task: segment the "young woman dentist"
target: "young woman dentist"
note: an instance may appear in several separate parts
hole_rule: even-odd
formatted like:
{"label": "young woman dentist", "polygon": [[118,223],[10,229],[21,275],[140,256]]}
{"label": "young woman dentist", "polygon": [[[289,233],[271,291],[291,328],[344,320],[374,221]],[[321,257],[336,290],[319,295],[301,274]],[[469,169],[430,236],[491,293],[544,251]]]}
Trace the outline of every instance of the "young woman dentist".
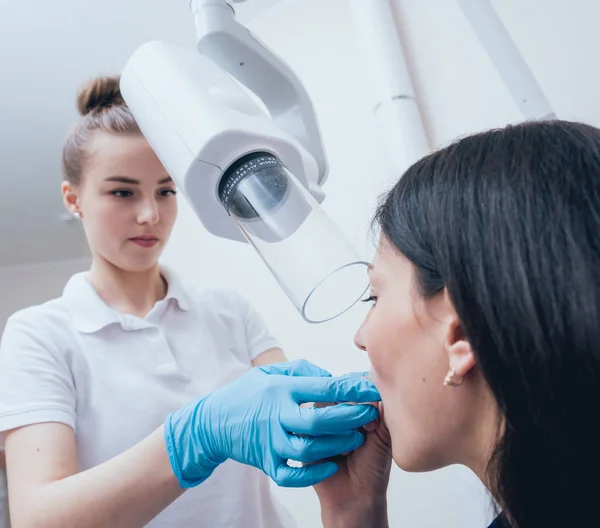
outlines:
{"label": "young woman dentist", "polygon": [[[309,462],[357,448],[364,438],[353,430],[375,419],[376,411],[371,405],[323,410],[334,422],[319,428],[311,423],[312,410],[299,411],[297,404],[303,401],[357,401],[377,398],[374,388],[361,378],[303,380],[303,376],[324,374],[303,362],[252,370],[241,385],[228,386],[221,399],[203,400],[203,396],[240,377],[254,366],[284,361],[282,352],[253,308],[235,292],[212,289],[200,292],[186,288],[175,274],[159,267],[158,259],[169,238],[177,212],[174,184],[144,138],[120,96],[117,78],[100,78],[79,94],[78,105],[83,116],[63,146],[64,180],[62,191],[66,209],[83,223],[93,258],[91,271],[73,276],[59,299],[15,313],[7,323],[0,352],[0,429],[6,455],[12,528],[47,527],[205,527],[278,528],[288,525],[270,494],[267,476],[234,460],[252,463],[284,485],[304,485],[319,481],[335,469],[329,464],[294,470],[285,464],[287,458]],[[269,386],[273,402],[286,415],[293,433],[329,433],[321,439],[284,433],[274,425],[269,437],[247,430],[253,416],[268,416],[262,390],[270,374],[273,379],[296,376],[293,386]],[[210,481],[184,494],[183,488],[198,485],[210,476]],[[210,430],[210,441],[199,440]],[[274,444],[277,458],[268,454]]]}

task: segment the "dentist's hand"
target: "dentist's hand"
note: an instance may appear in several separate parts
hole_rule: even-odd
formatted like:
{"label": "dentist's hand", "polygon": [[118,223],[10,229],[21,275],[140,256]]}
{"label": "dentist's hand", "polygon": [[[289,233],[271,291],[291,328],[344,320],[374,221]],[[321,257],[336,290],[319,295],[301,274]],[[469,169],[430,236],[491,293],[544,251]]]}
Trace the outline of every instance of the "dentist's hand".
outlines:
{"label": "dentist's hand", "polygon": [[299,487],[311,486],[328,478],[338,470],[338,465],[330,461],[297,468],[289,467],[286,460],[311,463],[354,450],[364,443],[363,435],[356,430],[378,418],[378,410],[372,405],[338,405],[331,407],[307,409],[299,408],[302,402],[371,402],[380,400],[379,393],[371,381],[353,376],[334,378],[327,372],[305,361],[294,361],[286,363],[257,367],[230,384],[168,416],[164,426],[166,446],[173,471],[182,487],[193,487],[207,479],[218,465],[229,458],[261,469],[280,486]]}

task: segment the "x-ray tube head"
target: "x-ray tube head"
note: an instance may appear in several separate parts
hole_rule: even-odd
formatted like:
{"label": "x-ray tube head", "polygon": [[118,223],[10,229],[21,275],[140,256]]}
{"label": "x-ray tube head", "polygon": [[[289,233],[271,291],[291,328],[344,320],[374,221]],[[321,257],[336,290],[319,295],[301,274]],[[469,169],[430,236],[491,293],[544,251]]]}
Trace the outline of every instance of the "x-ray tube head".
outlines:
{"label": "x-ray tube head", "polygon": [[255,152],[242,157],[226,170],[219,184],[219,197],[228,214],[233,218],[248,241],[254,246],[281,286],[307,322],[318,323],[333,319],[354,305],[366,291],[368,284],[366,269],[367,263],[361,260],[335,224],[328,217],[318,204],[276,156],[265,152]]}
{"label": "x-ray tube head", "polygon": [[244,156],[230,167],[223,176],[219,184],[219,197],[229,215],[233,217],[248,235],[270,242],[281,241],[293,234],[310,213],[310,206],[294,186],[289,173],[280,160],[274,155],[259,152]]}
{"label": "x-ray tube head", "polygon": [[[266,112],[231,76],[206,56],[165,43],[153,42],[141,46],[129,60],[121,76],[121,91],[142,132],[204,227],[215,236],[252,244],[305,320],[314,323],[330,320],[353,306],[368,287],[366,266],[340,231],[320,207],[325,195],[321,188],[326,168],[325,160],[313,146],[321,141],[316,133],[316,122],[303,133],[299,124],[310,120],[310,101],[301,97],[300,83],[287,83],[299,89],[287,96],[292,109]],[[277,84],[275,78],[270,89],[280,103],[285,83]],[[257,78],[261,79],[271,70],[265,66]],[[250,57],[244,59],[244,68],[251,68],[252,61]],[[297,115],[302,106],[305,114]]]}

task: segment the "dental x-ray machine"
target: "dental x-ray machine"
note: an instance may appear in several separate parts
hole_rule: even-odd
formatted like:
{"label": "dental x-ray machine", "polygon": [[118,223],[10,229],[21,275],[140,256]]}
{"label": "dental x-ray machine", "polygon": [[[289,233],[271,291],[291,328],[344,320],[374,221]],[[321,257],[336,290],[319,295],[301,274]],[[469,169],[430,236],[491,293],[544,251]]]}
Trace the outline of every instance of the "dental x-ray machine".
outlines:
{"label": "dental x-ray machine", "polygon": [[[121,92],[148,141],[204,226],[213,235],[252,244],[305,320],[314,323],[328,321],[346,311],[363,295],[368,285],[365,263],[319,205],[325,197],[322,187],[327,177],[327,162],[313,105],[300,80],[288,66],[236,20],[233,9],[226,0],[190,0],[197,30],[197,52],[156,41],[141,46],[130,58],[121,76]],[[509,36],[486,0],[458,0],[512,94],[527,118],[547,118],[553,113]],[[353,9],[360,19],[371,21],[363,26],[363,39],[371,39],[369,51],[388,58],[383,48],[400,48],[388,0],[355,0]],[[384,92],[382,104],[393,103],[401,106],[394,122],[402,127],[405,117],[418,115],[413,94],[404,93],[411,82],[398,86],[391,84],[389,97]],[[376,80],[396,66],[374,60],[370,73]],[[414,137],[424,137],[422,131],[414,130]],[[406,68],[401,60],[397,67]]]}

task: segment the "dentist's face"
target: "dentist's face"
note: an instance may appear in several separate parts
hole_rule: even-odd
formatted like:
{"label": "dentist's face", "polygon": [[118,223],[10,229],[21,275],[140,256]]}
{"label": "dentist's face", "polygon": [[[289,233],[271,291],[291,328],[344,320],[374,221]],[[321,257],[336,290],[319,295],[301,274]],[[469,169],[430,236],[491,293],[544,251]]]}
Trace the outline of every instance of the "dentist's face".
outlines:
{"label": "dentist's face", "polygon": [[460,429],[469,415],[461,392],[442,385],[449,366],[444,340],[448,327],[447,319],[438,315],[448,313],[447,297],[442,294],[429,299],[422,298],[417,290],[413,265],[383,237],[370,271],[372,307],[355,338],[356,345],[368,353],[372,367],[371,376],[381,394],[384,408],[384,419],[391,433],[394,459],[398,466],[407,471],[429,471],[456,462],[457,450],[463,433]]}
{"label": "dentist's face", "polygon": [[[143,271],[154,266],[168,241],[177,213],[177,207],[174,184],[147,141],[140,135],[120,135],[96,132],[90,141],[87,158],[80,184],[77,189],[71,189],[77,196],[77,203],[90,248],[94,257],[103,259],[120,269],[131,271]],[[62,194],[69,185],[65,182]]]}

